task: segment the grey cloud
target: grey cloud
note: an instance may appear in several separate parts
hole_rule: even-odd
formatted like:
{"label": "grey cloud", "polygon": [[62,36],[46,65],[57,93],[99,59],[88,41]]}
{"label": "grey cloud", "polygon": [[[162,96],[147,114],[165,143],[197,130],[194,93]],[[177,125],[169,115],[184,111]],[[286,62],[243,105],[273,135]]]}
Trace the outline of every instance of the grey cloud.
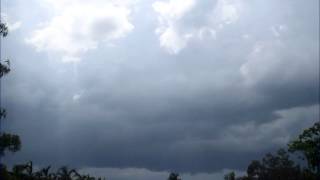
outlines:
{"label": "grey cloud", "polygon": [[[111,179],[117,180],[124,179],[142,180],[147,179],[152,179],[157,180],[169,178],[168,177],[169,172],[163,171],[151,171],[146,169],[142,169],[130,168],[126,169],[106,168],[85,168],[80,170],[83,172],[93,174],[99,177],[107,176]],[[219,180],[223,178],[224,174],[232,170],[225,169],[216,173],[208,174],[210,173],[200,173],[194,174],[184,173],[180,174],[182,178],[188,180],[192,179],[213,180]],[[237,174],[243,174],[243,172],[236,171]]]}
{"label": "grey cloud", "polygon": [[[246,3],[246,10],[237,23],[232,24],[220,31],[216,39],[192,40],[185,49],[176,55],[169,55],[159,49],[157,37],[149,26],[154,24],[153,19],[141,20],[144,16],[143,12],[150,12],[150,6],[142,6],[147,9],[135,15],[135,29],[130,36],[116,43],[114,47],[102,46],[98,49],[83,56],[83,61],[76,64],[62,64],[57,57],[35,52],[20,41],[24,36],[23,27],[4,42],[5,55],[11,56],[13,70],[4,80],[4,103],[9,113],[9,119],[4,124],[6,130],[20,134],[23,141],[23,150],[15,155],[6,158],[6,162],[11,163],[33,159],[39,165],[53,164],[58,165],[65,164],[84,167],[143,168],[160,171],[203,172],[212,172],[224,169],[243,169],[251,160],[259,157],[266,152],[280,147],[285,142],[297,135],[301,130],[319,119],[319,81],[318,77],[319,69],[318,15],[319,9],[314,7],[317,2],[311,1],[307,3],[270,1],[266,2],[255,1]],[[275,37],[270,27],[286,24],[286,31]],[[249,56],[260,42],[265,47],[255,56]],[[183,21],[183,26],[193,26],[192,22],[201,17],[196,15],[188,20]],[[243,66],[247,66],[249,72],[245,77],[241,70]],[[201,3],[196,11],[208,6],[207,1]],[[77,101],[73,99],[74,95],[78,95]],[[247,34],[247,38],[242,37]]]}

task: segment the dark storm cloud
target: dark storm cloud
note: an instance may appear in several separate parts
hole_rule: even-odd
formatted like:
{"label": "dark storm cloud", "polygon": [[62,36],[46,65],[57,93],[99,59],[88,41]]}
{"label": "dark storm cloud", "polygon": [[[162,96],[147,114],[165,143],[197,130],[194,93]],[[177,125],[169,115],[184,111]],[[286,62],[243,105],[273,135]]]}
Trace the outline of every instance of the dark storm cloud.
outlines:
{"label": "dark storm cloud", "polygon": [[[6,161],[10,163],[32,159],[38,164],[66,164],[81,167],[145,168],[155,170],[177,170],[183,172],[211,172],[226,169],[242,169],[251,160],[270,150],[283,146],[303,129],[319,119],[318,103],[319,81],[319,22],[317,1],[311,1],[307,3],[270,1],[266,2],[253,1],[252,3],[243,2],[243,12],[238,21],[224,27],[215,38],[204,41],[193,39],[179,54],[171,55],[158,48],[159,43],[154,32],[147,28],[149,24],[155,25],[156,13],[154,19],[141,20],[143,15],[138,13],[134,15],[136,24],[135,32],[119,42],[113,48],[103,44],[97,49],[87,53],[81,62],[68,64],[61,63],[58,56],[48,56],[44,53],[35,53],[32,48],[22,42],[26,33],[21,30],[12,34],[5,42],[4,53],[12,59],[13,70],[4,81],[4,103],[9,113],[8,122],[4,123],[5,129],[21,135],[23,143],[23,151],[13,156],[7,157]],[[194,8],[195,16],[189,15],[179,23],[179,27],[193,29],[209,22],[199,20],[199,24],[191,23],[202,17],[200,9],[209,6],[203,2]],[[143,6],[147,12],[152,11],[151,6]]]}

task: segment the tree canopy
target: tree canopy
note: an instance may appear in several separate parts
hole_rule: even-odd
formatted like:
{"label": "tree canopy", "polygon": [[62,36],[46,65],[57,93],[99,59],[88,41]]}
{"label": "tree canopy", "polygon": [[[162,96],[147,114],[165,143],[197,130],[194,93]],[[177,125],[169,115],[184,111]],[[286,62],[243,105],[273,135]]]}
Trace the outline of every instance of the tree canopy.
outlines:
{"label": "tree canopy", "polygon": [[320,173],[320,124],[318,121],[314,126],[304,130],[302,134],[288,145],[290,153],[291,152],[299,152],[303,154],[302,159],[306,158],[309,167],[311,170],[318,174]]}
{"label": "tree canopy", "polygon": [[[240,177],[235,178],[234,174],[230,173],[225,176],[226,180],[288,180],[316,180],[320,179],[319,168],[320,162],[319,157],[320,145],[320,125],[317,121],[313,126],[305,130],[300,134],[298,138],[291,141],[288,145],[288,151],[284,149],[280,149],[274,154],[269,153],[264,156],[261,161],[255,160],[250,163],[247,168],[247,175]],[[299,152],[302,154],[301,159],[306,161],[308,165],[307,167],[300,165],[289,157],[294,156],[293,152]]]}

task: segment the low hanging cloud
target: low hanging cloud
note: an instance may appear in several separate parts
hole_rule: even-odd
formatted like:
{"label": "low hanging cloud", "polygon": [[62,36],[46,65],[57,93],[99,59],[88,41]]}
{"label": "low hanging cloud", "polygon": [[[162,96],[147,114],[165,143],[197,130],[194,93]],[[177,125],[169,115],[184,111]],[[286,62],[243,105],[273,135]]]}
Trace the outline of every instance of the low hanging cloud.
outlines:
{"label": "low hanging cloud", "polygon": [[50,53],[58,53],[62,58],[62,62],[75,62],[81,60],[81,56],[88,51],[97,48],[100,43],[107,42],[109,43],[125,36],[135,28],[129,19],[131,11],[130,9],[131,3],[125,3],[126,1],[119,3],[115,1],[103,1],[99,0],[87,1],[78,0],[68,1],[65,0],[61,1],[55,1],[47,0],[46,3],[54,9],[54,15],[49,22],[46,22],[32,33],[31,37],[26,39],[27,43],[35,47],[38,51],[42,51]]}
{"label": "low hanging cloud", "polygon": [[[192,39],[201,40],[208,38],[216,38],[217,33],[227,25],[234,23],[240,18],[241,7],[242,5],[241,1],[228,0],[206,1],[201,2],[193,0],[182,1],[180,0],[170,0],[168,1],[156,1],[153,5],[153,9],[158,15],[158,26],[155,33],[159,35],[160,46],[167,50],[171,54],[178,54],[181,50],[185,48]],[[199,22],[201,23],[194,23]]]}

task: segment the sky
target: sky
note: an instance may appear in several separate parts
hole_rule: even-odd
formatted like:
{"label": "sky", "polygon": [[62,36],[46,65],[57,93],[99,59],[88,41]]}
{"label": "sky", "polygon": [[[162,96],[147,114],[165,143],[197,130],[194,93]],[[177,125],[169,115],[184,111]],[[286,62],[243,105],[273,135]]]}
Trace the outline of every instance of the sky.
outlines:
{"label": "sky", "polygon": [[260,159],[264,154],[285,146],[304,129],[319,121],[319,0],[280,0],[143,0],[2,0],[1,18],[9,25],[9,34],[2,42],[2,58],[9,58],[12,71],[2,79],[2,103],[8,113],[7,119],[2,122],[2,130],[20,135],[22,146],[21,152],[7,155],[3,160],[7,164],[21,163],[31,160],[38,166],[52,165],[56,166],[67,165],[98,176],[105,176],[114,180],[167,179],[169,172],[181,172],[183,180],[221,180],[224,174],[232,170],[242,174],[251,160]]}

